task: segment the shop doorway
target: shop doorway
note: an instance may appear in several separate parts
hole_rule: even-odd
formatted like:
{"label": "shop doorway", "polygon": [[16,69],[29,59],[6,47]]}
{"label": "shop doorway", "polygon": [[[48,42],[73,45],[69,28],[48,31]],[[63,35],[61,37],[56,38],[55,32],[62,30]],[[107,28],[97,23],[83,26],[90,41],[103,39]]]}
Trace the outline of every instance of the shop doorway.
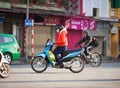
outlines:
{"label": "shop doorway", "polygon": [[[111,36],[111,55],[114,59],[115,58],[118,56],[118,47],[119,49],[118,44],[118,33],[112,33]],[[120,36],[120,35],[119,34],[119,36]],[[120,45],[119,44],[119,46],[120,46]]]}
{"label": "shop doorway", "polygon": [[10,34],[12,34],[12,22],[4,22],[3,27],[3,33]]}
{"label": "shop doorway", "polygon": [[16,38],[18,42],[21,49],[21,54],[23,57],[24,51],[23,46],[24,48],[23,38],[24,34],[23,36],[23,27],[20,23],[19,25],[16,25]]}

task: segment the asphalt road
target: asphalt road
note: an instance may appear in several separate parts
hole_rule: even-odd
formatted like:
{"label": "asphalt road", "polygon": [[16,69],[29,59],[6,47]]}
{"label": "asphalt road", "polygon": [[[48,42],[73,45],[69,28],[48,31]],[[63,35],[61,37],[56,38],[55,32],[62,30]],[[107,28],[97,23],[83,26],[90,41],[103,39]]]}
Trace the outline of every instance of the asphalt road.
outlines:
{"label": "asphalt road", "polygon": [[113,63],[102,63],[102,65],[100,67],[94,68],[89,65],[86,65],[84,70],[82,72],[78,73],[73,73],[67,69],[58,69],[50,67],[44,72],[42,73],[36,73],[31,69],[30,65],[11,65],[11,73],[9,77],[4,79],[0,78],[0,88],[120,88],[120,62],[115,62]]}

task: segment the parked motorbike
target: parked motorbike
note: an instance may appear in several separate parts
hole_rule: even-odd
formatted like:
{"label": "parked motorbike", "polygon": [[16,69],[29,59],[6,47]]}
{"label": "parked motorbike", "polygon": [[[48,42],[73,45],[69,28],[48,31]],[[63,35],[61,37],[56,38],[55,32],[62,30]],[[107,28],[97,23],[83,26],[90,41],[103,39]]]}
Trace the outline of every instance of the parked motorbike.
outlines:
{"label": "parked motorbike", "polygon": [[[60,68],[61,67],[57,67],[56,64],[56,60],[54,55],[53,52],[52,48],[54,44],[53,43],[52,41],[48,39],[48,40],[44,49],[44,50],[38,53],[34,56],[34,59],[32,59],[31,66],[34,71],[38,73],[44,72],[47,68],[49,63],[52,67],[56,68]],[[69,69],[70,71],[74,73],[78,73],[82,71],[84,69],[85,63],[84,59],[80,57],[80,54],[85,51],[84,50],[82,47],[81,49],[75,50],[71,50],[64,52],[58,56],[62,57],[61,58],[60,60],[62,61],[64,66],[63,67],[62,69]]]}
{"label": "parked motorbike", "polygon": [[0,77],[3,78],[7,78],[10,74],[10,68],[9,63],[4,57],[2,53],[0,51]]}

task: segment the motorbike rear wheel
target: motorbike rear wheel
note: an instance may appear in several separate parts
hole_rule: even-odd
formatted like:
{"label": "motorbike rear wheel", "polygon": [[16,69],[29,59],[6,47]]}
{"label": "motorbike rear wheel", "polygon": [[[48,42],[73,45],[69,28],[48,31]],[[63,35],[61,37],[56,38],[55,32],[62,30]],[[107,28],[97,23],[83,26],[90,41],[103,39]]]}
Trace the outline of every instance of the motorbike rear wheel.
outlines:
{"label": "motorbike rear wheel", "polygon": [[82,56],[79,57],[78,55],[76,58],[75,56],[72,60],[71,58],[71,65],[69,69],[71,72],[75,73],[79,73],[80,72],[84,69],[85,63],[85,62]]}
{"label": "motorbike rear wheel", "polygon": [[42,73],[43,72],[47,69],[48,65],[48,62],[46,61],[47,60],[41,57],[37,57],[33,59],[31,63],[31,66],[34,71],[38,73]]}
{"label": "motorbike rear wheel", "polygon": [[7,78],[10,74],[10,68],[9,64],[3,63],[1,67],[0,68],[0,77],[3,78]]}
{"label": "motorbike rear wheel", "polygon": [[97,67],[101,65],[102,59],[101,55],[97,52],[94,52],[90,57],[90,65],[93,67]]}

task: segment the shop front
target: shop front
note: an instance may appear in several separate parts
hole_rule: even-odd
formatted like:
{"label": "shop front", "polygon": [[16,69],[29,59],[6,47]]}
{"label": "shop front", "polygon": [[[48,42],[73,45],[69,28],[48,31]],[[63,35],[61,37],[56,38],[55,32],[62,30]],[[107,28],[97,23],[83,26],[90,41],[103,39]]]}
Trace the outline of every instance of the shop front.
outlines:
{"label": "shop front", "polygon": [[96,21],[91,18],[87,17],[73,17],[66,19],[64,23],[64,25],[68,25],[69,23],[68,32],[68,49],[72,49],[77,48],[73,46],[83,37],[82,34],[83,31],[85,31],[89,30],[87,31],[96,30]]}

